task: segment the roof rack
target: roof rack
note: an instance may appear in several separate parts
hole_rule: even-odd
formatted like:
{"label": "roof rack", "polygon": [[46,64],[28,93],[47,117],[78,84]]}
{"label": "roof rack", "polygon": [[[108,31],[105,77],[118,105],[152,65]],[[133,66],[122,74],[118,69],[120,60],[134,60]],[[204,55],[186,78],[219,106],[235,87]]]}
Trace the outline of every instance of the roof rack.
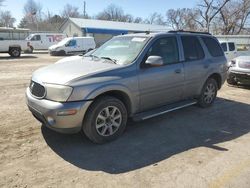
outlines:
{"label": "roof rack", "polygon": [[171,30],[173,31],[168,31],[168,33],[191,33],[202,34],[211,35],[211,33],[207,32],[200,32],[192,31],[178,30]]}

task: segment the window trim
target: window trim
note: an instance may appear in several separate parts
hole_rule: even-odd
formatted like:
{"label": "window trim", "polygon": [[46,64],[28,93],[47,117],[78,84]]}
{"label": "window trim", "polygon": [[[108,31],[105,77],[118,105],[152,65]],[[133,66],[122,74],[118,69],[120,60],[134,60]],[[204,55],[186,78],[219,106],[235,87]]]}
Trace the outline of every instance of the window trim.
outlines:
{"label": "window trim", "polygon": [[[183,56],[184,59],[183,62],[192,62],[204,60],[206,58],[206,54],[202,44],[199,38],[199,37],[192,35],[181,35],[180,38],[182,44]],[[185,55],[184,45],[183,44],[182,37],[191,37],[196,38],[202,50],[203,54],[202,58],[197,59],[193,60],[186,60]]]}

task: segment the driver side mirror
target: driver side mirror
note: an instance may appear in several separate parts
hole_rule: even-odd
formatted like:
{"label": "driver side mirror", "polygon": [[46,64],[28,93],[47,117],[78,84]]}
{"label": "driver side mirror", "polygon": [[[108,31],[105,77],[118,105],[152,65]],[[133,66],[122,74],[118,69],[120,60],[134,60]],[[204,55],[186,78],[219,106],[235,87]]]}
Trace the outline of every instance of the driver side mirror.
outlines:
{"label": "driver side mirror", "polygon": [[146,61],[145,64],[148,65],[155,67],[159,66],[163,66],[164,65],[163,58],[160,56],[149,56]]}

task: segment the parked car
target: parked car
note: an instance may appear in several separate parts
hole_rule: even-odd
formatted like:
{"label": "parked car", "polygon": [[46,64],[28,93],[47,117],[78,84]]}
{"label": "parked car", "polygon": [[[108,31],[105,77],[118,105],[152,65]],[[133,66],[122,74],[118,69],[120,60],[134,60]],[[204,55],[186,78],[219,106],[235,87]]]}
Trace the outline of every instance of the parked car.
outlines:
{"label": "parked car", "polygon": [[55,44],[56,44],[65,38],[66,38],[66,34],[60,33],[36,33],[29,35],[26,39],[28,42],[28,46],[30,47],[30,51],[32,54],[33,50],[48,50],[49,47]]}
{"label": "parked car", "polygon": [[14,58],[20,57],[20,56],[22,52],[23,51],[24,51],[28,48],[27,43],[25,40],[8,40],[0,39],[0,53],[7,53],[12,57],[16,57]]}
{"label": "parked car", "polygon": [[222,49],[217,39],[209,34],[205,33],[181,32],[174,32],[160,33],[133,34],[117,36],[106,43],[87,56],[74,56],[40,69],[33,73],[30,85],[26,90],[27,104],[33,115],[46,126],[56,131],[69,133],[83,131],[90,140],[96,143],[104,143],[108,141],[113,140],[119,136],[124,132],[127,122],[128,116],[137,121],[144,120],[175,110],[186,107],[191,105],[198,104],[202,107],[208,107],[212,105],[216,97],[218,91],[221,87],[226,79],[227,73],[226,59]]}
{"label": "parked car", "polygon": [[238,52],[236,46],[237,45],[233,42],[225,41],[220,41],[220,43],[222,47],[228,62],[230,62],[230,61],[238,56]]}
{"label": "parked car", "polygon": [[51,55],[63,55],[74,54],[78,54],[85,53],[92,50],[97,46],[93,37],[68,37],[70,38],[66,38],[57,44],[53,45],[50,48],[49,46],[49,51]]}
{"label": "parked car", "polygon": [[238,83],[249,84],[250,84],[250,56],[239,56],[231,61],[229,66],[227,82],[232,85],[237,85]]}

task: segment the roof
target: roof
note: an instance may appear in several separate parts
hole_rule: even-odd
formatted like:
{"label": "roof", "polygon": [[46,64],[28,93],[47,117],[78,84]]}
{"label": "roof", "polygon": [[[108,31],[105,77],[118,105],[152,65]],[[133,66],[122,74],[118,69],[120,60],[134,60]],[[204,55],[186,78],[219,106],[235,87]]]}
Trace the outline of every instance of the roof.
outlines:
{"label": "roof", "polygon": [[166,31],[170,30],[168,27],[160,25],[144,24],[136,23],[118,22],[114,21],[98,20],[90,19],[74,18],[70,18],[67,20],[69,20],[82,29],[85,28],[98,29],[117,30],[132,31],[136,31],[140,32],[145,31]]}
{"label": "roof", "polygon": [[26,32],[30,31],[30,29],[20,28],[14,28],[4,27],[0,27],[0,31],[22,31]]}

